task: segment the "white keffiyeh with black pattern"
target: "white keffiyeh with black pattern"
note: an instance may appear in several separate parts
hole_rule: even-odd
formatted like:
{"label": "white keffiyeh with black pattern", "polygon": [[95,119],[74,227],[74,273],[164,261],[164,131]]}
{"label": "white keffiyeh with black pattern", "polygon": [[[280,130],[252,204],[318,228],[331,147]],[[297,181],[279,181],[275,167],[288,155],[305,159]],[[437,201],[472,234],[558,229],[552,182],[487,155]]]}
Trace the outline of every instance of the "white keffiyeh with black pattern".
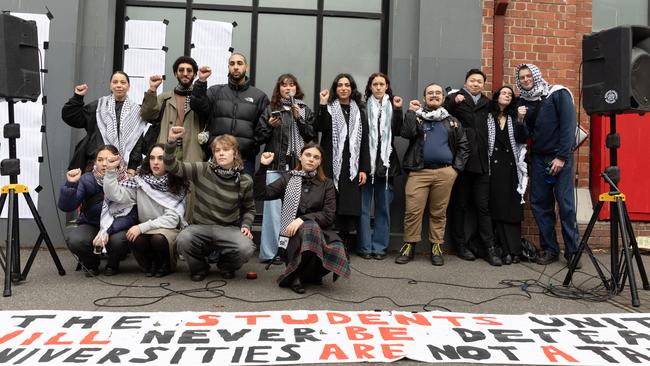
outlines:
{"label": "white keffiyeh with black pattern", "polygon": [[[128,98],[125,100],[121,109],[119,119],[116,115],[115,100],[112,94],[99,98],[96,112],[97,126],[105,144],[117,147],[120,154],[124,160],[126,165],[128,165],[130,155],[137,142],[147,128],[147,124],[140,116],[140,109],[139,105]],[[120,124],[118,130],[118,119]]]}
{"label": "white keffiyeh with black pattern", "polygon": [[352,182],[356,178],[358,171],[361,146],[362,132],[362,128],[361,117],[359,108],[354,100],[350,100],[349,129],[344,116],[339,100],[338,99],[327,105],[328,111],[332,118],[333,171],[333,178],[335,186],[338,190],[338,186],[342,164],[342,157],[345,146],[345,142],[349,134],[350,166],[350,174],[349,178]]}

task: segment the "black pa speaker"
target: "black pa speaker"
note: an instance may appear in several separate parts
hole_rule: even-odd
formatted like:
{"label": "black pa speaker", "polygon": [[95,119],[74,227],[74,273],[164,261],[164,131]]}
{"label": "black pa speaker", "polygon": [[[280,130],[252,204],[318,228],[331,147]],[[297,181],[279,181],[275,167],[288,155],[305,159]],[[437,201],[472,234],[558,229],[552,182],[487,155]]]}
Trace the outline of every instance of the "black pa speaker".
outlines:
{"label": "black pa speaker", "polygon": [[639,111],[639,112],[650,111],[650,28],[642,26],[621,26],[583,36],[582,46],[583,60],[583,81],[582,86],[584,105],[585,110],[590,114],[595,113],[619,113]]}
{"label": "black pa speaker", "polygon": [[7,99],[36,101],[40,93],[40,74],[38,40],[36,23],[6,14],[0,14],[0,96]]}

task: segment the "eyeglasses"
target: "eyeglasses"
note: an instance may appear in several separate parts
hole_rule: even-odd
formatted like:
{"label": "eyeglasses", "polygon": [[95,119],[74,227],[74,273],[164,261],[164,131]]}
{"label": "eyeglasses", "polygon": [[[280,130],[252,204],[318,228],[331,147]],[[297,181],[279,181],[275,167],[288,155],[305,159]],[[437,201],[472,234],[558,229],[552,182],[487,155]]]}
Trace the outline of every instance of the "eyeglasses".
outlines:
{"label": "eyeglasses", "polygon": [[177,70],[177,72],[181,72],[181,73],[185,72],[192,73],[194,72],[193,68],[187,68],[179,67]]}

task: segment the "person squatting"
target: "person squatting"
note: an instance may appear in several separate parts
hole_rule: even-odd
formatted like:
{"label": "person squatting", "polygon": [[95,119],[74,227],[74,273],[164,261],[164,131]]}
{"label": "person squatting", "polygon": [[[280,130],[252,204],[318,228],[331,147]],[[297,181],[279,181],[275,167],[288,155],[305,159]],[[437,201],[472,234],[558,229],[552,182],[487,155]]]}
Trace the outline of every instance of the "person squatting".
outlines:
{"label": "person squatting", "polygon": [[[395,177],[406,175],[403,243],[394,261],[398,264],[410,263],[422,238],[423,220],[428,220],[428,241],[431,265],[444,265],[443,244],[447,242],[459,258],[470,261],[483,257],[493,267],[522,261],[521,230],[524,198],[529,182],[532,212],[539,228],[542,254],[536,262],[545,265],[559,260],[560,248],[555,231],[555,203],[559,208],[566,261],[577,252],[578,233],[573,188],[573,148],[576,120],[572,94],[565,86],[548,84],[535,64],[520,64],[515,71],[516,86],[501,85],[489,99],[484,88],[486,76],[479,68],[467,71],[462,89],[448,95],[441,84],[428,83],[419,99],[406,102],[393,91],[388,75],[377,71],[369,76],[362,92],[350,73],[337,74],[329,88],[319,92],[319,106],[307,106],[298,78],[289,72],[278,77],[270,97],[249,83],[247,57],[235,51],[228,60],[228,83],[208,87],[207,80],[213,70],[208,66],[199,66],[191,57],[181,56],[172,65],[178,83],[168,91],[158,92],[163,76],[152,75],[142,101],[129,95],[129,76],[118,70],[110,78],[110,94],[86,104],[87,84],[79,84],[62,110],[62,120],[71,127],[85,129],[87,135],[76,145],[57,206],[64,212],[78,211],[76,222],[66,228],[65,241],[88,277],[100,275],[100,256],[108,258],[102,274],[109,276],[119,273],[120,263],[131,251],[145,276],[163,277],[177,270],[179,257],[185,261],[192,281],[204,281],[215,263],[221,278],[231,279],[256,251],[252,232],[256,200],[265,201],[258,260],[271,265],[286,265],[277,284],[303,294],[307,285],[322,285],[325,276],[331,272],[334,279],[350,277],[350,253],[355,252],[363,260],[386,260],[388,253]],[[408,143],[401,160],[395,145],[399,137]],[[476,232],[467,232],[467,217],[476,217]]]}

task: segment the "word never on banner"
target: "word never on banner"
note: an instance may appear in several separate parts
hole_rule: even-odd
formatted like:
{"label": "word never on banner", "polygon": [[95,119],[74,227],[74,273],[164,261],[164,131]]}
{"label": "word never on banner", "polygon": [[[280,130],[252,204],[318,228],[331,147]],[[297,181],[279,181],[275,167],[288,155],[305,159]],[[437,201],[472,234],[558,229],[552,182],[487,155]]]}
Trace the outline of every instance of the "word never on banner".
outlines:
{"label": "word never on banner", "polygon": [[285,311],[240,313],[235,312],[124,313],[64,311],[1,311],[0,316],[0,365],[82,364],[159,365],[242,365],[361,362],[365,361],[388,362],[404,358],[426,362],[464,362],[510,364],[582,365],[650,364],[650,314],[508,315],[490,315],[438,312],[371,312]]}

